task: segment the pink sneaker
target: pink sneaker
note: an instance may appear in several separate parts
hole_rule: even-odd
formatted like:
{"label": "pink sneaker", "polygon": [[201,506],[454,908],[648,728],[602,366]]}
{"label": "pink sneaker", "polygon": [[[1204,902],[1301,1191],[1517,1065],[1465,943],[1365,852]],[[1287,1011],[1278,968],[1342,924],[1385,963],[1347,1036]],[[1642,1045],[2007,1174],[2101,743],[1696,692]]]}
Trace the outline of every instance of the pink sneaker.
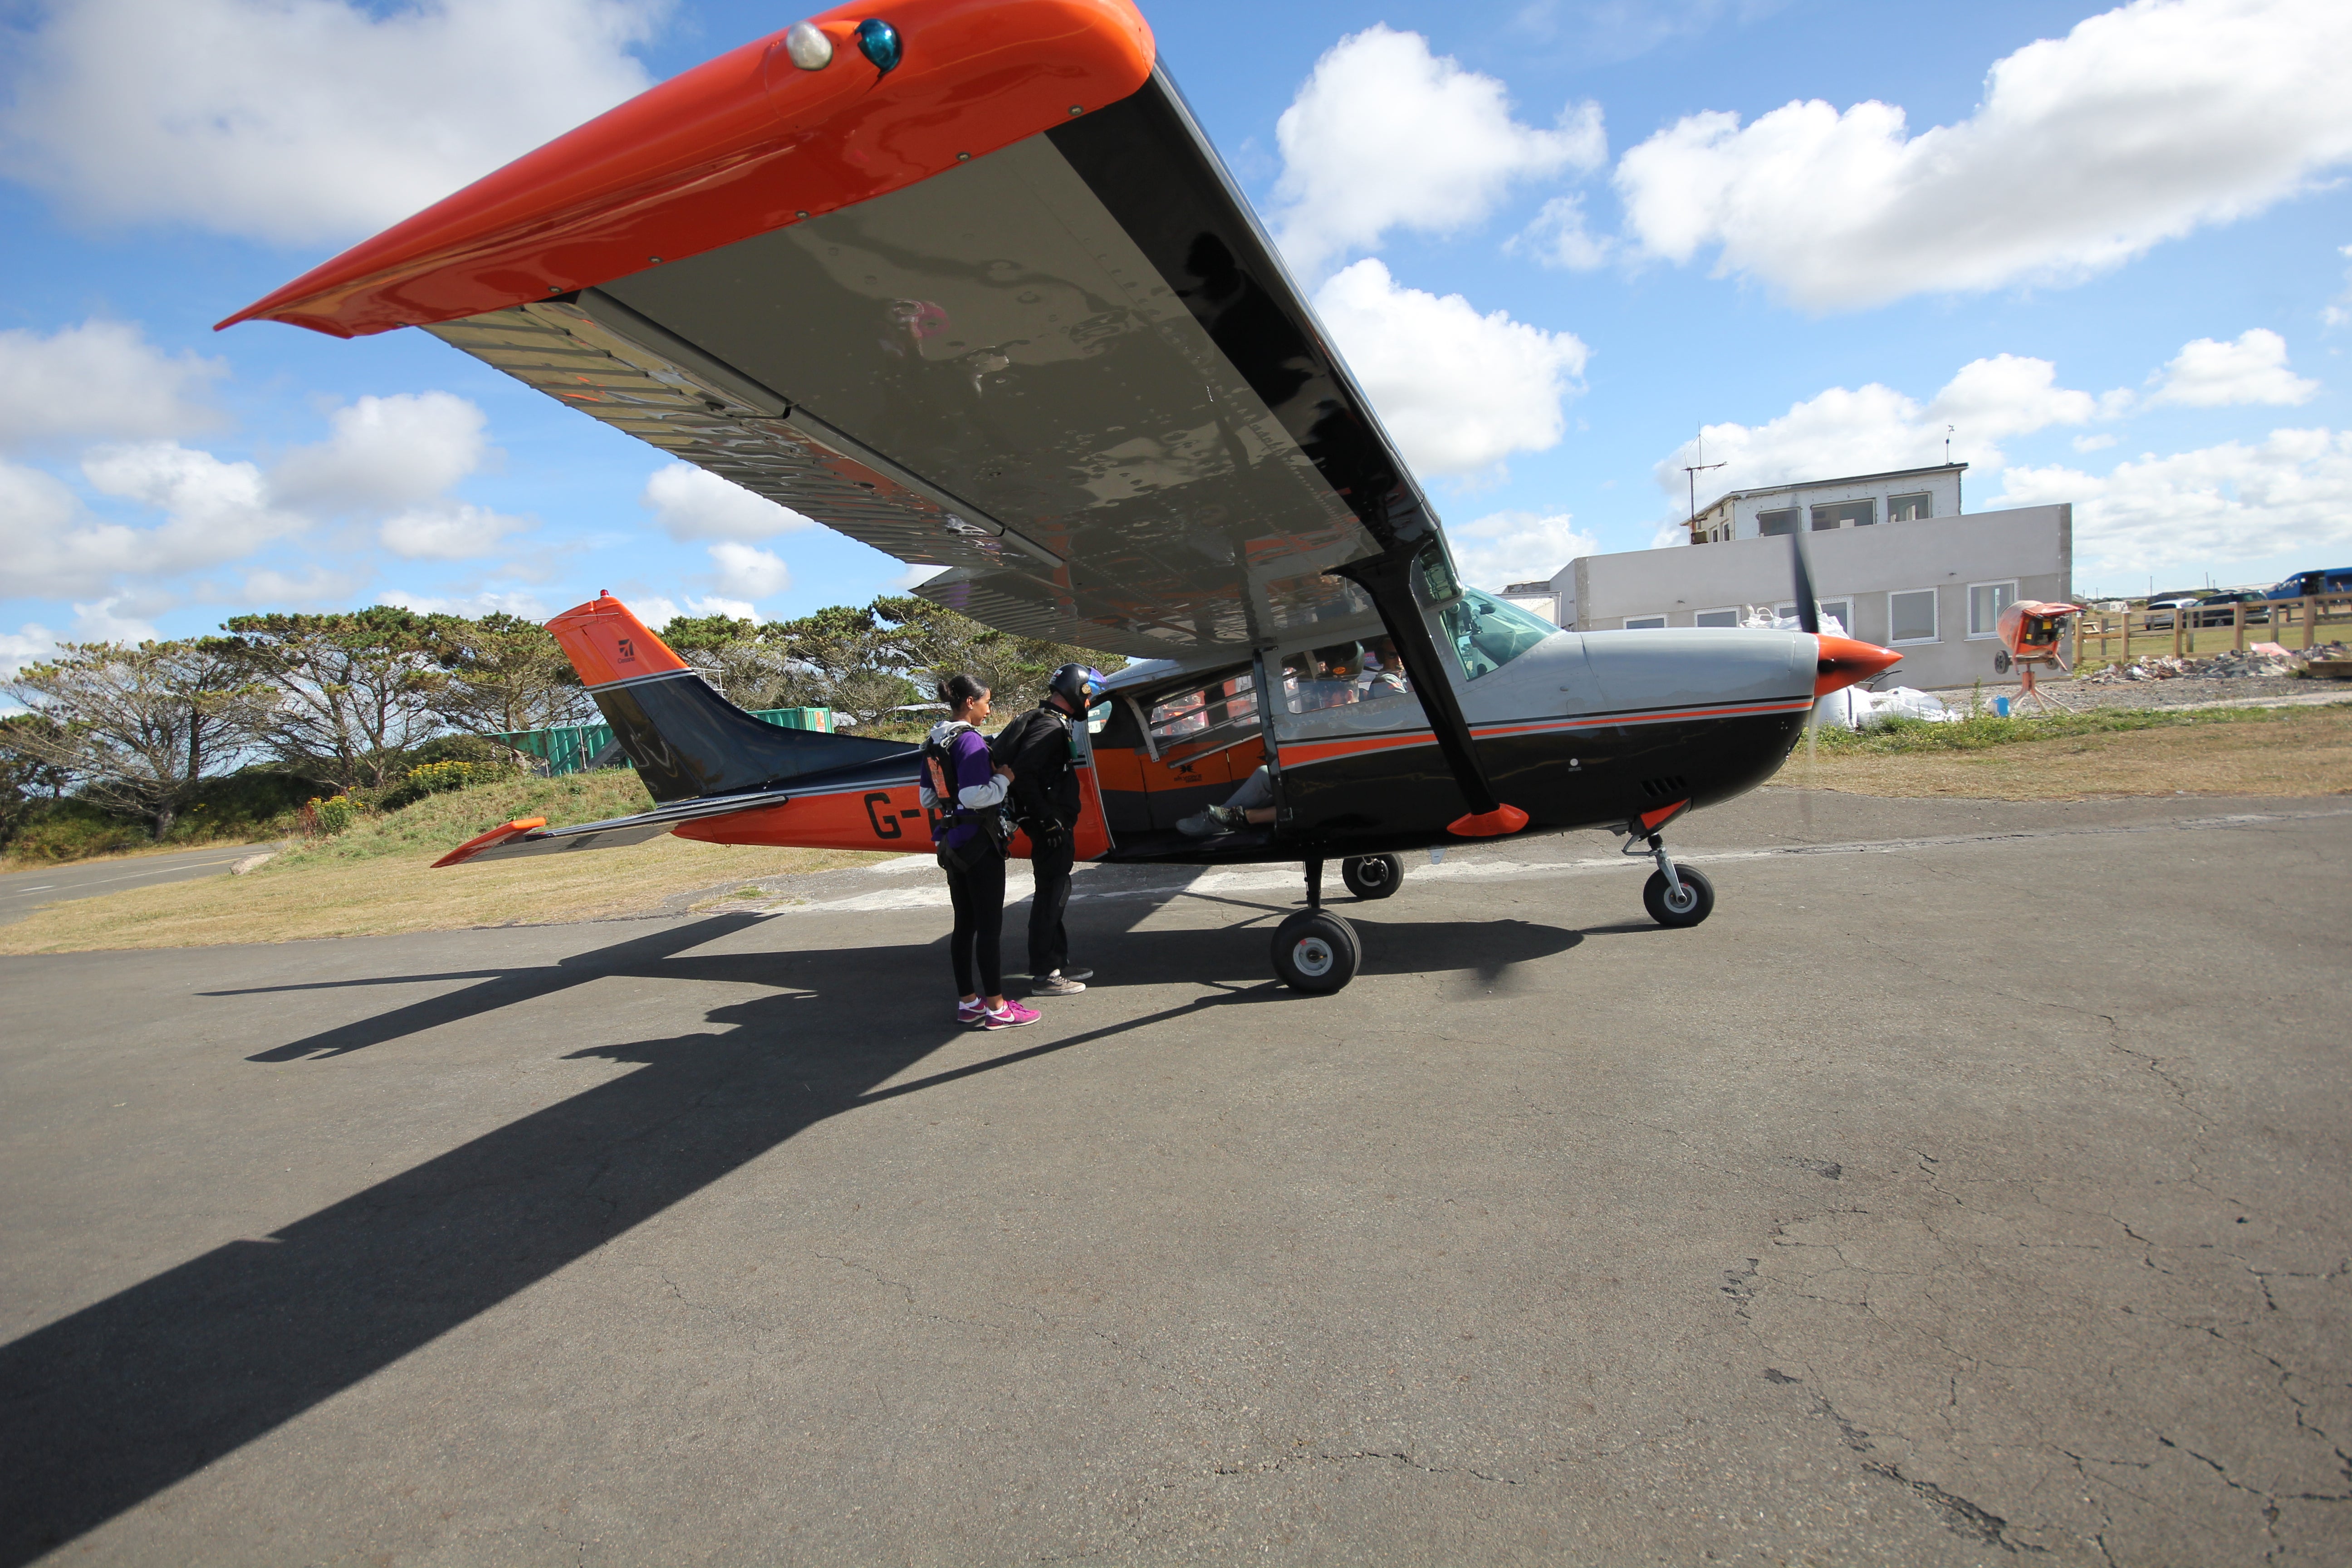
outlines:
{"label": "pink sneaker", "polygon": [[1027,1007],[1016,1000],[1007,998],[1003,1008],[988,1010],[982,1016],[981,1027],[991,1030],[1027,1026],[1036,1023],[1042,1016],[1036,1011]]}
{"label": "pink sneaker", "polygon": [[956,1010],[956,1022],[967,1026],[977,1026],[981,1024],[986,1011],[986,1005],[983,1000],[976,997],[970,1001],[960,1001]]}

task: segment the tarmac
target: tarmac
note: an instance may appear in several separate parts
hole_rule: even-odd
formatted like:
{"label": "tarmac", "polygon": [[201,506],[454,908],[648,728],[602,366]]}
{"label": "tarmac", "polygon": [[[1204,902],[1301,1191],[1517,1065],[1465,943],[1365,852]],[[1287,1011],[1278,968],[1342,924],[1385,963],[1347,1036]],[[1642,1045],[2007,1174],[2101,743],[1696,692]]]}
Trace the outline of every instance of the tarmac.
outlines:
{"label": "tarmac", "polygon": [[41,905],[102,896],[132,888],[227,874],[238,861],[278,848],[277,845],[227,844],[193,850],[108,858],[39,868],[0,875],[0,925],[21,920]]}
{"label": "tarmac", "polygon": [[1270,980],[1267,930],[1301,898],[1284,870],[1082,873],[1070,924],[1097,984],[1016,1033],[956,1029],[934,868],[917,861],[834,873],[719,913],[266,946],[0,959],[0,1563],[519,1563],[1185,1562],[2339,1564],[2352,1555],[2352,1272],[2345,994],[2352,802],[2181,799],[2033,804],[1879,800],[1769,790],[1677,826],[1675,844],[1718,889],[1706,925],[1666,931],[1641,914],[1642,865],[1591,834],[1414,857],[1393,900],[1332,902],[1361,932],[1365,973],[1335,997],[1296,996]]}

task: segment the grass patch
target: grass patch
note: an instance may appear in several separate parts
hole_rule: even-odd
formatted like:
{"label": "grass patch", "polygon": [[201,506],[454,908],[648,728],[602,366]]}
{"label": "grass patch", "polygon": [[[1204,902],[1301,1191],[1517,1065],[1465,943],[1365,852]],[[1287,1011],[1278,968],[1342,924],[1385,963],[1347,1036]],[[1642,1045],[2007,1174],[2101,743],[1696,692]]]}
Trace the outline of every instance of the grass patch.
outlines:
{"label": "grass patch", "polygon": [[2286,709],[2210,710],[2184,713],[2132,710],[2007,720],[1988,715],[1946,725],[1908,721],[1865,732],[1821,731],[1818,763],[1810,763],[1801,742],[1776,783],[1885,796],[2052,799],[2145,795],[2322,796],[2352,794],[2352,703]]}
{"label": "grass patch", "polygon": [[864,852],[712,845],[665,835],[640,845],[585,853],[434,869],[430,861],[467,838],[515,817],[543,816],[555,826],[629,815],[651,804],[634,772],[615,770],[565,778],[520,780],[433,795],[396,813],[364,816],[343,835],[301,846],[247,875],[174,883],[50,905],[0,929],[0,952],[14,953],[266,942],[486,926],[570,921],[648,912],[678,895],[751,887],[756,879],[867,863],[893,857]]}
{"label": "grass patch", "polygon": [[1817,742],[1822,755],[1884,755],[1927,752],[1977,752],[2001,746],[2089,735],[2225,724],[2275,722],[2297,710],[2250,707],[2188,711],[2116,708],[2057,714],[2001,717],[1987,710],[1953,723],[1897,719],[1860,731],[1823,728]]}

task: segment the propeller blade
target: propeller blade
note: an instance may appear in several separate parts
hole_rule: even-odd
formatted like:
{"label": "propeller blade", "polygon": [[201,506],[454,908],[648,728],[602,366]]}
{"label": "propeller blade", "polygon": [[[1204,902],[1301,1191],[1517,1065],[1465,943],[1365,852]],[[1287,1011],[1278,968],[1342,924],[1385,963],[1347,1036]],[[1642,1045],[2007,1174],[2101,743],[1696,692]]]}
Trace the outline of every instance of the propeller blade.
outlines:
{"label": "propeller blade", "polygon": [[1791,566],[1796,602],[1796,611],[1801,629],[1808,634],[1818,635],[1821,630],[1819,608],[1800,531],[1790,534],[1791,547]]}

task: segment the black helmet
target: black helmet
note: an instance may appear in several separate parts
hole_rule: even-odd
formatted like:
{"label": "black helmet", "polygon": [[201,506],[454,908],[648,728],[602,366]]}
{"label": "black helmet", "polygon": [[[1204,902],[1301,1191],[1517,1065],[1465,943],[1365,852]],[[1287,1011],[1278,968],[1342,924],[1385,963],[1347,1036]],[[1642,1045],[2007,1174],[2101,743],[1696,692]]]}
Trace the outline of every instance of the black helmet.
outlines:
{"label": "black helmet", "polygon": [[1090,706],[1103,686],[1105,678],[1098,669],[1071,662],[1056,668],[1048,683],[1048,694],[1060,697],[1073,712],[1083,714]]}

